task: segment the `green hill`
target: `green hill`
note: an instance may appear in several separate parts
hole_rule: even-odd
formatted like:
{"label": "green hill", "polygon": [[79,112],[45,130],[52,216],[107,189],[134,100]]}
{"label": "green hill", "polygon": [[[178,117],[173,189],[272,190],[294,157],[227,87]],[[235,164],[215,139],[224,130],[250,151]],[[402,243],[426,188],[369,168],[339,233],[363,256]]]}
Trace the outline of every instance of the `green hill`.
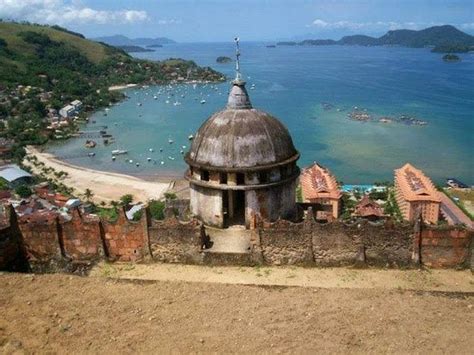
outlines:
{"label": "green hill", "polygon": [[[225,79],[223,75],[207,67],[200,67],[193,62],[180,59],[173,59],[162,61],[153,61],[137,59],[130,56],[123,50],[104,44],[85,39],[82,35],[57,26],[47,26],[6,22],[0,22],[0,137],[14,138],[20,148],[27,144],[37,144],[45,142],[51,135],[45,127],[49,124],[46,118],[49,108],[57,110],[76,99],[84,102],[81,114],[84,119],[89,112],[108,105],[121,99],[123,95],[119,92],[108,91],[109,86],[133,83],[138,84],[163,84],[175,81],[195,80],[202,81],[221,81]],[[21,158],[20,150],[14,155]]]}

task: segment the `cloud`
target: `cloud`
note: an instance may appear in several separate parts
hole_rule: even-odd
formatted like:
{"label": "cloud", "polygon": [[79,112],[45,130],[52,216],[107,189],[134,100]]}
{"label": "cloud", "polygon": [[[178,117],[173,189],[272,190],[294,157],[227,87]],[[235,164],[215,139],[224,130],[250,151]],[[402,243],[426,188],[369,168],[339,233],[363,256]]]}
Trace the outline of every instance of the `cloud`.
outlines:
{"label": "cloud", "polygon": [[462,29],[469,30],[474,30],[474,22],[470,23],[466,23],[460,24],[460,26]]}
{"label": "cloud", "polygon": [[160,19],[159,21],[158,19],[158,24],[161,25],[177,25],[182,23],[182,21],[178,19]]}
{"label": "cloud", "polygon": [[142,22],[149,19],[148,15],[146,11],[132,10],[124,10],[114,11],[98,10],[81,5],[80,1],[75,1],[68,3],[63,0],[0,0],[0,18],[18,20],[26,20],[31,22],[57,24],[61,25],[74,23],[78,24],[93,23],[101,24],[116,23],[129,23]]}

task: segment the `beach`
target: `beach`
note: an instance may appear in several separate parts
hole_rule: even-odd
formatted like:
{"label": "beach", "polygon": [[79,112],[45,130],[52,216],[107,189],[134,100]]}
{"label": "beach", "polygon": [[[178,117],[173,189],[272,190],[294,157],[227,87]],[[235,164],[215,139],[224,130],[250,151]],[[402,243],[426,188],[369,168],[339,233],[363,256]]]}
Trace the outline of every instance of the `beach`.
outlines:
{"label": "beach", "polygon": [[[64,184],[76,190],[76,194],[83,194],[86,189],[90,189],[94,195],[92,200],[97,203],[104,201],[106,202],[117,201],[125,194],[129,194],[133,195],[135,201],[145,202],[151,199],[158,199],[162,198],[164,193],[171,189],[174,185],[174,181],[170,180],[152,181],[146,181],[139,178],[127,175],[95,170],[76,166],[70,164],[57,159],[53,154],[42,152],[35,147],[29,146],[26,148],[27,156],[34,156],[47,167],[52,167],[56,172],[63,171],[69,174],[60,181]],[[32,169],[35,174],[41,174],[41,167],[35,167],[32,163],[25,159],[24,164]]]}

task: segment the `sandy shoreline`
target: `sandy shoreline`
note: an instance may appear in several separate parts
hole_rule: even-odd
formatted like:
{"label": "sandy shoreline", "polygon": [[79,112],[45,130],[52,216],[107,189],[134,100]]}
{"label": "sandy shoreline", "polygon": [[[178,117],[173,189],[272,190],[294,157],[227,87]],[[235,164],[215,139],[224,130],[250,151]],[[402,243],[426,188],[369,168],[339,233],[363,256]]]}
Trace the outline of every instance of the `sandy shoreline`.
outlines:
{"label": "sandy shoreline", "polygon": [[138,86],[137,84],[125,84],[123,85],[117,85],[111,86],[107,89],[110,91],[115,91],[122,90]]}
{"label": "sandy shoreline", "polygon": [[[175,185],[173,180],[164,181],[158,178],[154,181],[146,181],[137,177],[121,174],[94,170],[73,165],[60,160],[50,153],[43,152],[29,145],[26,149],[28,156],[36,156],[39,162],[43,162],[45,166],[53,168],[56,172],[64,171],[69,174],[62,181],[66,186],[73,187],[78,194],[83,194],[86,189],[92,190],[94,194],[93,198],[94,202],[99,202],[103,201],[108,202],[119,199],[123,194],[132,194],[136,202],[140,201],[145,202],[151,199],[158,199],[162,198],[164,193],[171,189]],[[42,167],[35,167],[25,159],[24,164],[31,167],[34,173],[39,173]]]}

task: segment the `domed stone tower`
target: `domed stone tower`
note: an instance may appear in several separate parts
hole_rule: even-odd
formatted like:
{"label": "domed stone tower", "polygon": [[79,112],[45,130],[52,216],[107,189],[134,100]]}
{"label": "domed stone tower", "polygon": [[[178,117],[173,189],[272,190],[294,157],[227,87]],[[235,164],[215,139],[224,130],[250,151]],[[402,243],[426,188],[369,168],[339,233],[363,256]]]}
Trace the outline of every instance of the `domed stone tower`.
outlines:
{"label": "domed stone tower", "polygon": [[288,130],[279,120],[264,112],[253,108],[239,70],[239,58],[238,39],[237,44],[236,78],[232,83],[227,105],[225,109],[212,115],[199,129],[194,139],[190,150],[184,158],[189,167],[185,177],[190,181],[191,201],[191,211],[196,217],[206,224],[222,228],[235,224],[250,225],[255,216],[271,221],[281,218],[293,218],[296,213],[295,189],[300,170],[296,164],[299,154],[295,148]]}

